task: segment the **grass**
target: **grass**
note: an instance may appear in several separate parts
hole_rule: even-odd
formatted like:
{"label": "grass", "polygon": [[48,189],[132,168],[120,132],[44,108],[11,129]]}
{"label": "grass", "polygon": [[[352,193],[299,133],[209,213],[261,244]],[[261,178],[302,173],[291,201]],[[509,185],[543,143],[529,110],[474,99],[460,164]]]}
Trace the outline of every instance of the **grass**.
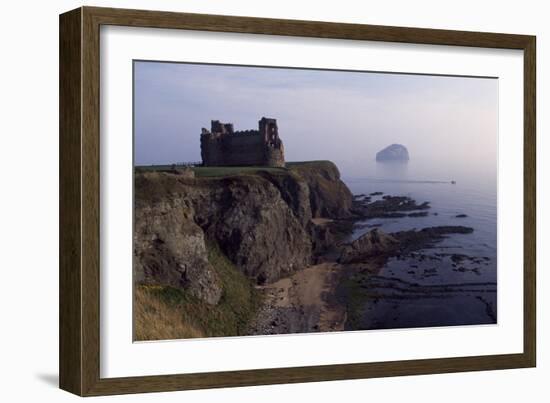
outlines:
{"label": "grass", "polygon": [[295,167],[320,167],[326,165],[327,163],[332,164],[332,162],[328,160],[312,160],[310,161],[300,161],[288,162],[285,164],[287,168],[291,169]]}
{"label": "grass", "polygon": [[261,296],[254,288],[250,280],[235,267],[215,245],[208,245],[208,258],[220,278],[223,289],[222,297],[217,305],[213,306],[205,303],[181,289],[166,287],[137,286],[135,294],[135,331],[137,340],[153,340],[201,337],[236,336],[245,334],[250,323],[261,303]]}
{"label": "grass", "polygon": [[[249,166],[235,167],[190,167],[194,172],[196,177],[220,177],[244,174],[253,174],[262,171],[272,172],[276,173],[281,172],[286,172],[287,168],[277,167]],[[136,171],[141,172],[168,171],[172,169],[172,165],[153,165],[149,166],[135,166]]]}
{"label": "grass", "polygon": [[[190,167],[194,172],[196,177],[220,177],[244,174],[252,174],[263,171],[274,173],[283,173],[298,168],[310,167],[312,168],[319,167],[328,162],[329,161],[305,161],[303,162],[287,162],[285,168],[279,167],[249,166],[223,167]],[[168,171],[172,169],[172,165],[144,165],[135,167],[137,171]]]}
{"label": "grass", "polygon": [[376,290],[368,287],[369,281],[373,275],[377,272],[377,266],[382,262],[377,262],[373,267],[361,272],[354,271],[346,273],[340,281],[337,292],[339,302],[345,306],[347,315],[346,320],[346,329],[357,330],[362,329],[363,318],[365,313],[365,304],[370,300],[376,299],[379,296]]}
{"label": "grass", "polygon": [[286,168],[272,167],[257,167],[251,166],[249,167],[194,167],[193,169],[196,177],[219,177],[236,175],[245,174],[254,174],[258,172],[263,171],[275,173],[286,172]]}
{"label": "grass", "polygon": [[359,279],[349,278],[345,278],[339,285],[340,302],[343,303],[346,308],[346,327],[350,329],[359,329],[362,318],[362,309],[366,300],[364,290],[361,289]]}
{"label": "grass", "polygon": [[135,336],[136,340],[156,340],[186,338],[204,337],[203,331],[196,326],[188,315],[177,307],[171,305],[157,296],[157,293],[161,291],[162,287],[152,286],[139,286],[135,288],[134,299],[134,316]]}

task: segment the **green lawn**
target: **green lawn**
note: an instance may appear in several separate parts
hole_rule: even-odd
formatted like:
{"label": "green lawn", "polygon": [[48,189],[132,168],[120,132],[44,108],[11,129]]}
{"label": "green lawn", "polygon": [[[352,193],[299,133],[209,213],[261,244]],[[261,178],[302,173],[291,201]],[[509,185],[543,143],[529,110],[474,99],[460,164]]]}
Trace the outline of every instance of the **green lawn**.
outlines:
{"label": "green lawn", "polygon": [[281,172],[286,172],[286,168],[270,167],[259,167],[250,166],[246,167],[193,167],[196,177],[212,177],[229,176],[243,174],[253,174],[261,171],[274,172],[274,173]]}
{"label": "green lawn", "polygon": [[[327,162],[325,161],[305,161],[303,162],[290,162],[286,163],[286,168],[273,167],[255,166],[229,167],[194,167],[190,168],[195,172],[196,177],[215,177],[228,176],[242,174],[251,174],[263,171],[275,173],[282,173],[297,167],[311,166],[313,167]],[[168,171],[172,169],[172,165],[144,165],[142,166],[135,166],[136,170],[143,171]],[[180,166],[177,166],[176,169],[184,169]]]}
{"label": "green lawn", "polygon": [[287,162],[286,164],[286,168],[291,170],[294,168],[298,168],[302,169],[307,168],[322,168],[327,166],[327,164],[333,165],[334,164],[330,161],[326,160],[314,160],[310,161],[301,161]]}
{"label": "green lawn", "polygon": [[[283,173],[296,168],[317,168],[327,163],[328,161],[318,160],[320,161],[303,161],[287,162],[285,168],[275,167],[256,166],[214,167],[192,167],[196,177],[219,177],[243,174],[252,174],[263,171],[274,173]],[[172,165],[141,165],[134,168],[139,171],[169,171],[172,169]],[[183,166],[176,166],[177,169],[183,169]]]}

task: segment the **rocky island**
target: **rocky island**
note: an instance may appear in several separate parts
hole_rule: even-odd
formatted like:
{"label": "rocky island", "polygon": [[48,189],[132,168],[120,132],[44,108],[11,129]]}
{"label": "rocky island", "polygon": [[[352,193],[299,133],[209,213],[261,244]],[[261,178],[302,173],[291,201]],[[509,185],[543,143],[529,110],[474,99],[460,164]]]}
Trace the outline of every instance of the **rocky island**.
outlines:
{"label": "rocky island", "polygon": [[400,144],[392,144],[380,151],[376,155],[376,162],[405,162],[409,161],[409,155],[408,151],[406,147]]}

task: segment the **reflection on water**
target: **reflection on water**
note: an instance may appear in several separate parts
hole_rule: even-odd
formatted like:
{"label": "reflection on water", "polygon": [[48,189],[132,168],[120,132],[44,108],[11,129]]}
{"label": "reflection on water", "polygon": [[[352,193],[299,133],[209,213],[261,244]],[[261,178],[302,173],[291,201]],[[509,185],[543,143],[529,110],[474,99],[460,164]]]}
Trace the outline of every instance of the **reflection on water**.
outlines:
{"label": "reflection on water", "polygon": [[404,162],[394,161],[389,162],[377,162],[375,165],[375,169],[374,171],[377,178],[389,180],[404,180],[408,179],[408,169],[409,165],[408,161]]}
{"label": "reflection on water", "polygon": [[474,228],[473,234],[453,234],[432,248],[389,259],[375,267],[349,273],[350,284],[357,285],[354,296],[356,304],[348,328],[359,329],[440,326],[496,323],[497,309],[497,211],[496,174],[468,173],[443,169],[439,167],[424,167],[410,163],[377,163],[365,170],[371,175],[343,178],[354,194],[368,194],[381,191],[385,195],[402,195],[411,197],[420,203],[427,201],[432,205],[428,215],[423,217],[377,218],[358,223],[352,238],[357,238],[375,226],[386,232],[390,232],[446,225],[462,225]]}

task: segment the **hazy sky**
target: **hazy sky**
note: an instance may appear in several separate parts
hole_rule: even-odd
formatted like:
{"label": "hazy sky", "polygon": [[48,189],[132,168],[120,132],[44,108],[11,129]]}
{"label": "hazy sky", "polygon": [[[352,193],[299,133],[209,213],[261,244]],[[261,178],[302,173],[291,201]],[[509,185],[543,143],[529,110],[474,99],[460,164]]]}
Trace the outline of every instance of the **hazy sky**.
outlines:
{"label": "hazy sky", "polygon": [[135,161],[137,165],[201,160],[199,143],[201,127],[210,128],[211,119],[234,123],[235,130],[256,129],[261,116],[276,118],[288,161],[327,159],[334,161],[346,175],[361,176],[365,168],[373,162],[377,151],[392,143],[400,143],[408,148],[412,161],[422,161],[431,166],[444,168],[494,171],[496,167],[498,120],[498,79],[493,79],[290,69],[149,62],[135,62]]}

